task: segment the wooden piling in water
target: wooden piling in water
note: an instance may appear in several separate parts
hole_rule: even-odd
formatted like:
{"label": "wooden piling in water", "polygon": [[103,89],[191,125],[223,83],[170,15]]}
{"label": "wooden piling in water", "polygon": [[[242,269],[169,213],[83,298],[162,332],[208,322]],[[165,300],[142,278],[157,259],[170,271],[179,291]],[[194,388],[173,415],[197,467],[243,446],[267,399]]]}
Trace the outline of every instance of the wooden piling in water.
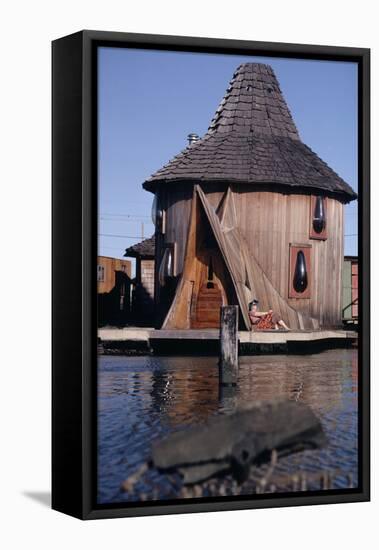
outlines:
{"label": "wooden piling in water", "polygon": [[220,309],[220,348],[219,371],[219,380],[221,385],[230,385],[232,386],[237,384],[238,370],[238,306],[233,305],[231,306],[222,306]]}

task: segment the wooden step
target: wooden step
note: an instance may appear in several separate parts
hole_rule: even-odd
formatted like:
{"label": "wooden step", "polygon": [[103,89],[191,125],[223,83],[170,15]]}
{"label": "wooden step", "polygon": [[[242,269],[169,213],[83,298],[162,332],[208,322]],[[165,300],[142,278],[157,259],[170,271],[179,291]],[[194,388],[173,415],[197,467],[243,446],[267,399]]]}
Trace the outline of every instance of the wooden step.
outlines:
{"label": "wooden step", "polygon": [[220,324],[220,309],[223,303],[221,290],[216,286],[210,288],[206,285],[204,285],[200,288],[196,303],[194,318],[192,319],[191,326],[193,329],[214,328],[219,328]]}

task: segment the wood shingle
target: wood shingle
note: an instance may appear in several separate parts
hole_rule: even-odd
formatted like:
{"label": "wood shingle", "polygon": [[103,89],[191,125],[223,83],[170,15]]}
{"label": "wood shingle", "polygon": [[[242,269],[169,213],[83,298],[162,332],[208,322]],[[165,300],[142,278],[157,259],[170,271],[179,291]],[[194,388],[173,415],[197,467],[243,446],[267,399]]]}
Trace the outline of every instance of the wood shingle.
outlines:
{"label": "wood shingle", "polygon": [[337,196],[344,202],[348,202],[358,197],[353,189],[314,152],[302,142],[273,70],[269,65],[257,63],[245,63],[238,67],[204,137],[190,145],[144,182],[143,187],[147,190],[154,192],[157,184],[173,184],[177,182],[217,182],[258,184],[276,184],[292,188],[299,187],[303,190],[317,189]]}
{"label": "wood shingle", "polygon": [[124,256],[128,257],[155,258],[155,234],[153,236],[138,243],[126,249]]}

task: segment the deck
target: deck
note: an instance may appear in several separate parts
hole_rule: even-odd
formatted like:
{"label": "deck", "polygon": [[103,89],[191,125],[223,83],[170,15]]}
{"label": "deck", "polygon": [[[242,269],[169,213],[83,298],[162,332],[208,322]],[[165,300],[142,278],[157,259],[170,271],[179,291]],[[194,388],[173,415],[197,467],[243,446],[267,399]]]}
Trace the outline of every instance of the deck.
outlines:
{"label": "deck", "polygon": [[[218,353],[219,330],[215,329],[189,330],[157,330],[150,328],[129,327],[127,328],[100,328],[98,332],[99,342],[106,350],[135,352],[181,353],[190,351],[194,354],[201,352]],[[312,352],[318,348],[333,347],[347,347],[357,343],[358,335],[356,331],[340,330],[310,330],[284,331],[279,330],[251,331],[239,331],[240,354],[244,354],[268,352]]]}

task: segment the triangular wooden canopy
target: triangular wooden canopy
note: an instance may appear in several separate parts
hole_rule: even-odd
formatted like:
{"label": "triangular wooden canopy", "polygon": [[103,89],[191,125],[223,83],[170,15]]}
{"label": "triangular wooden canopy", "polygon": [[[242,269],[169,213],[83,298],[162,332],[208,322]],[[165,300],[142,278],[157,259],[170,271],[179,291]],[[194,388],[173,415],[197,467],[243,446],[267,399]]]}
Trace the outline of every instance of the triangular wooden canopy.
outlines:
{"label": "triangular wooden canopy", "polygon": [[316,320],[304,316],[290,306],[274,287],[254,257],[249,251],[245,240],[238,227],[236,212],[232,190],[229,186],[216,210],[210,203],[199,184],[194,186],[190,223],[187,239],[184,269],[176,291],[174,299],[166,317],[162,328],[173,329],[189,329],[191,325],[191,318],[192,298],[196,275],[196,271],[194,267],[197,249],[197,225],[199,221],[200,208],[204,213],[232,283],[241,314],[245,329],[251,330],[251,323],[249,317],[248,304],[254,298],[259,299],[260,309],[264,311],[270,308],[277,312],[286,323],[293,329],[319,328]]}

